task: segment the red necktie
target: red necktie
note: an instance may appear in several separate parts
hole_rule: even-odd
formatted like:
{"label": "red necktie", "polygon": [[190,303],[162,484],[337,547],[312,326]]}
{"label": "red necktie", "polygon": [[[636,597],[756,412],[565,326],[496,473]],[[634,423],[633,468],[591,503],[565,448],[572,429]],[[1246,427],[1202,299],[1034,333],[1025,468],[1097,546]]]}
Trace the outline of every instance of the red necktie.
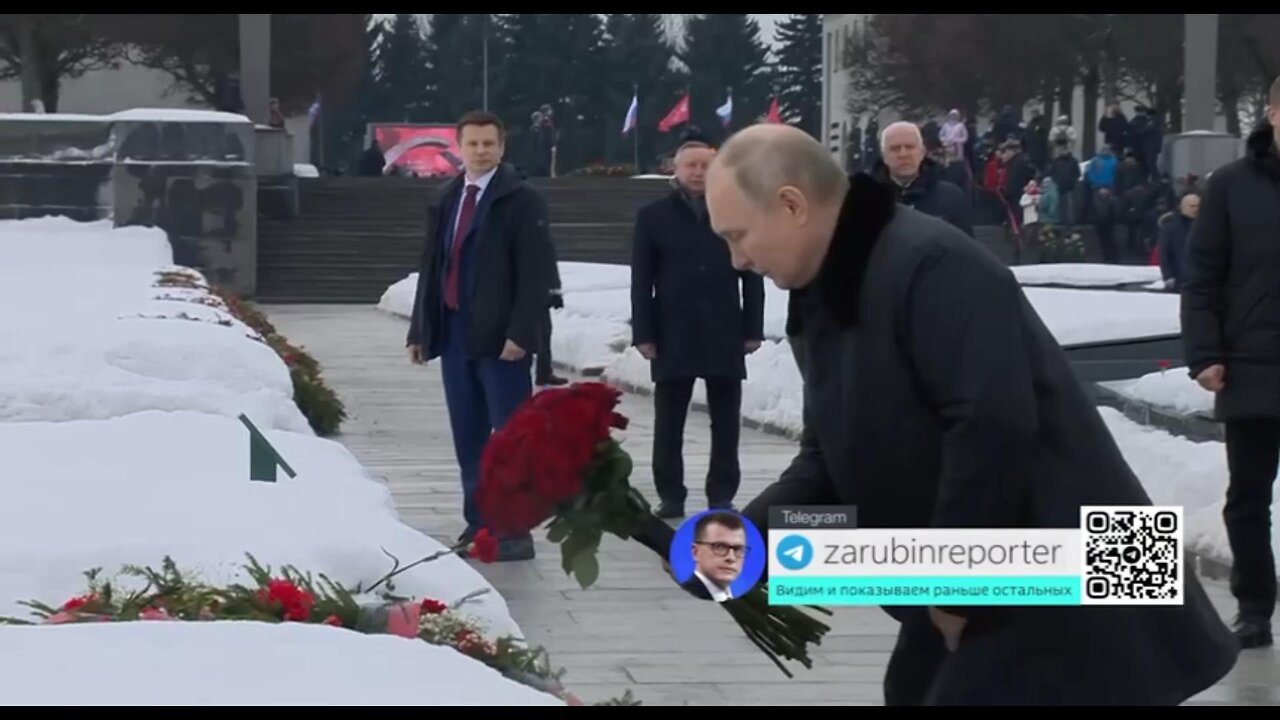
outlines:
{"label": "red necktie", "polygon": [[461,250],[474,215],[477,203],[477,198],[480,188],[474,185],[467,185],[466,193],[453,239],[451,257],[444,290],[444,299],[447,307],[454,310],[459,309],[458,292],[461,255]]}

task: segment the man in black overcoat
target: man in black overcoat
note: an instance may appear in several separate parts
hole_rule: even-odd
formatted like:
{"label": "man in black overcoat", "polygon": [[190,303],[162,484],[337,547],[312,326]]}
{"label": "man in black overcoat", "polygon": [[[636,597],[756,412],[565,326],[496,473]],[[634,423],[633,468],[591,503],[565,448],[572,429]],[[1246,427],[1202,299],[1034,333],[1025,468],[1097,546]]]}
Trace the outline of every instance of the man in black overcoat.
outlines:
{"label": "man in black overcoat", "polygon": [[1271,621],[1278,600],[1271,509],[1280,453],[1280,77],[1271,86],[1267,122],[1248,137],[1246,156],[1213,172],[1199,212],[1190,230],[1182,295],[1182,330],[1189,373],[1207,390],[1215,393],[1215,418],[1224,423],[1229,480],[1224,506],[1224,517],[1233,561],[1231,586],[1238,603],[1237,634],[1244,647],[1261,647],[1273,644]]}
{"label": "man in black overcoat", "polygon": [[650,363],[654,385],[655,421],[652,466],[659,506],[655,514],[666,519],[684,517],[687,496],[682,451],[686,420],[696,379],[703,379],[711,422],[711,459],[705,488],[709,508],[730,508],[738,490],[741,476],[738,455],[743,380],[746,376],[745,356],[759,348],[763,339],[764,285],[759,275],[734,269],[725,243],[710,229],[705,200],[705,171],[715,152],[703,138],[695,136],[686,140],[677,151],[673,192],[639,210],[634,230],[631,290],[633,344]]}
{"label": "man in black overcoat", "polygon": [[[860,528],[1079,528],[1082,505],[1152,505],[1057,342],[1034,311],[1010,270],[965,234],[943,221],[895,203],[892,191],[866,175],[846,176],[817,141],[789,126],[755,125],[726,142],[707,175],[707,197],[712,226],[725,240],[737,269],[767,275],[782,288],[799,291],[806,428],[798,454],[784,474],[743,510],[760,529],[767,528],[770,505],[855,505]],[[1180,605],[885,607],[902,625],[884,680],[888,704],[1175,705],[1212,686],[1234,666],[1240,648],[1194,575],[1189,575]]]}

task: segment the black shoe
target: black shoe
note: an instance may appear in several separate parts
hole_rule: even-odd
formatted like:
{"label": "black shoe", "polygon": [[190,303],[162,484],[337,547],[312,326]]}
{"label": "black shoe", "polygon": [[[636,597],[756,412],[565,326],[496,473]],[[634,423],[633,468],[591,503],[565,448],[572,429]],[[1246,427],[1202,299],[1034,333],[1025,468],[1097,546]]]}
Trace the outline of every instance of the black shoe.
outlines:
{"label": "black shoe", "polygon": [[498,552],[496,562],[502,562],[530,560],[535,558],[536,554],[533,540],[531,536],[527,536],[516,538],[505,538],[499,541]]}
{"label": "black shoe", "polygon": [[663,501],[659,505],[654,514],[659,518],[664,519],[679,519],[685,516],[684,504],[680,504]]}
{"label": "black shoe", "polygon": [[567,385],[569,381],[567,379],[556,376],[552,376],[548,378],[539,380],[535,383],[540,386],[560,386]]}
{"label": "black shoe", "polygon": [[1242,648],[1246,649],[1270,646],[1273,642],[1272,632],[1270,622],[1264,619],[1245,617],[1239,617],[1235,623],[1234,632]]}

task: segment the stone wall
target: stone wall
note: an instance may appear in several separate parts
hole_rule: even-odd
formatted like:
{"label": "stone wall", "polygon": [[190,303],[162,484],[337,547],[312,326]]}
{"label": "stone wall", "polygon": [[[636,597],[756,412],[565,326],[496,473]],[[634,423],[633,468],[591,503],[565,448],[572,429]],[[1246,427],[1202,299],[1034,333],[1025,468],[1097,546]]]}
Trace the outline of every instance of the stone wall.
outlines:
{"label": "stone wall", "polygon": [[211,279],[248,298],[256,293],[257,229],[257,179],[254,167],[255,127],[240,116],[194,111],[132,111],[102,116],[0,115],[0,217],[15,218],[62,215],[81,220],[111,218],[117,226],[142,225],[162,227],[170,237],[176,263],[200,269]]}

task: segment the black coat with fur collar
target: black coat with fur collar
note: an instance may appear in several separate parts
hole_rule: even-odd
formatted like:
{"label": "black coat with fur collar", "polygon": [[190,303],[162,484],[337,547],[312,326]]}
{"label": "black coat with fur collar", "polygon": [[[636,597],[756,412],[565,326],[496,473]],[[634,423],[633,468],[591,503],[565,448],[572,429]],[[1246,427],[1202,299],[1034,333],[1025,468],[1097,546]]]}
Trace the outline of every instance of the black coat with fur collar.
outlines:
{"label": "black coat with fur collar", "polygon": [[1222,363],[1226,366],[1225,387],[1216,397],[1216,417],[1222,421],[1253,418],[1280,418],[1280,155],[1276,154],[1272,127],[1264,126],[1249,137],[1246,156],[1212,173],[1197,217],[1189,234],[1186,279],[1182,286],[1182,330],[1188,369],[1193,377],[1211,364]]}
{"label": "black coat with fur collar", "polygon": [[[1152,504],[1059,346],[1028,302],[1011,270],[949,223],[894,203],[893,192],[864,174],[853,178],[828,255],[817,279],[797,296],[803,352],[796,354],[805,380],[805,435],[792,466],[743,511],[759,528],[767,528],[769,505],[854,504],[859,525],[867,528],[994,527],[1078,528],[1082,505],[1148,505]],[[958,651],[938,654],[933,701],[940,703],[1105,704],[1173,704],[1187,699],[1220,679],[1234,664],[1238,646],[1193,576],[1187,576],[1184,605],[1157,607],[950,607],[969,620]],[[894,652],[910,658],[889,667],[910,667],[931,651],[905,640]],[[928,621],[923,607],[885,608],[912,628]]]}

